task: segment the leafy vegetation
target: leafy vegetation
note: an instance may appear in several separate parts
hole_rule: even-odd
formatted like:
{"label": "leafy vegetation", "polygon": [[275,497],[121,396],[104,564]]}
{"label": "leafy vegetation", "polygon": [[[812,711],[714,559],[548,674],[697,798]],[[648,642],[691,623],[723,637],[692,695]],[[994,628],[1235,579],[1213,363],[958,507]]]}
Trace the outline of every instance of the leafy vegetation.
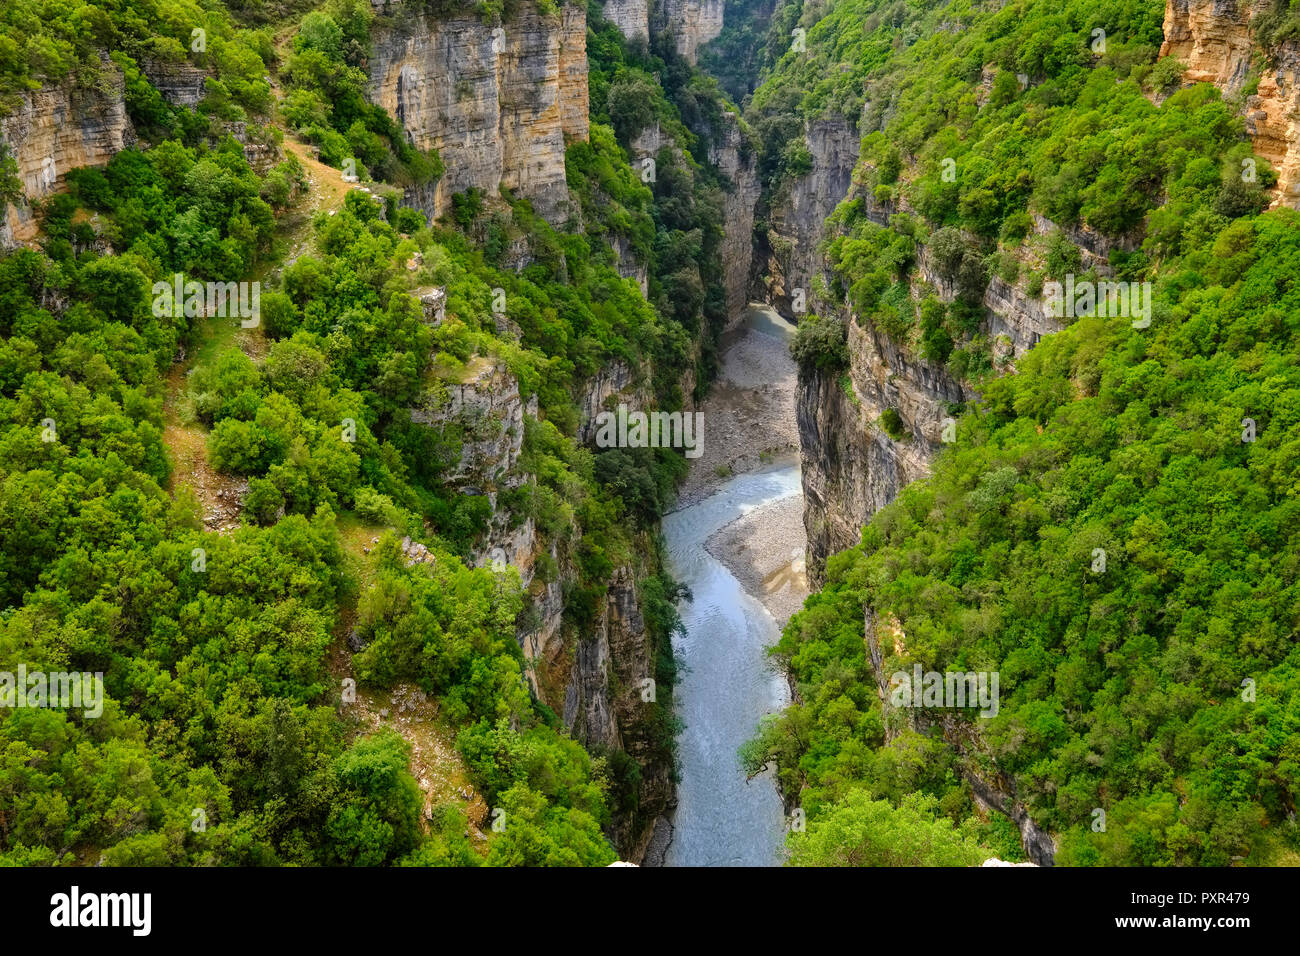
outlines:
{"label": "leafy vegetation", "polygon": [[[522,198],[466,192],[435,226],[382,191],[354,191],[299,230],[314,175],[293,156],[259,176],[225,126],[241,104],[268,115],[271,102],[238,92],[193,111],[164,102],[122,24],[165,13],[179,43],[185,8],[80,8],[114,26],[132,119],[146,141],[98,170],[76,170],[40,211],[42,248],[0,258],[0,659],[36,669],[103,672],[105,714],[7,708],[0,716],[0,861],[7,863],[429,865],[604,865],[617,857],[607,833],[648,824],[639,763],[623,751],[591,755],[561,730],[557,716],[529,691],[517,634],[533,613],[515,575],[472,566],[492,520],[534,524],[540,539],[536,581],[563,583],[563,639],[570,644],[597,622],[616,567],[634,571],[658,695],[622,733],[641,759],[671,766],[676,584],[660,572],[656,525],[686,461],[660,448],[593,454],[575,441],[584,381],[617,360],[646,375],[665,407],[682,407],[681,374],[699,354],[702,388],[721,315],[716,175],[689,154],[704,142],[686,124],[711,116],[721,97],[679,61],[636,60],[645,77],[662,65],[674,89],[653,88],[658,120],[685,148],[662,150],[657,183],[642,183],[610,124],[569,148],[567,171],[585,228],[549,226]],[[394,119],[364,100],[370,6],[339,0],[301,17],[282,62],[263,31],[214,28],[208,37],[243,42],[280,74],[283,117],[331,163],[356,157],[363,172],[404,185],[440,176],[438,157],[412,150]],[[429,696],[476,793],[509,823],[470,840],[465,806],[435,803],[426,817],[407,740],[360,721],[335,661],[345,642],[357,648],[347,668],[365,695],[412,684]],[[525,421],[518,482],[466,488],[456,475],[466,444],[485,438],[486,423],[448,416],[416,424],[411,409],[443,410],[448,391],[485,368],[500,368],[539,409]],[[261,280],[261,328],[240,338],[233,319],[159,306],[153,284],[183,280]],[[191,429],[206,468],[246,487],[238,529],[213,532],[165,431]],[[231,6],[242,22],[269,23],[295,12],[290,4]],[[614,247],[649,271],[650,301],[622,274]],[[600,24],[610,77],[625,67],[622,41]],[[29,87],[65,76],[49,65],[6,73]],[[432,287],[446,289],[445,315],[433,322],[417,297]],[[168,377],[178,355],[196,355],[189,376]],[[410,561],[401,538],[427,547],[430,561]],[[46,34],[57,47],[64,26],[54,20]]]}
{"label": "leafy vegetation", "polygon": [[[976,806],[970,776],[1001,773],[1038,826],[1056,835],[1058,864],[1218,865],[1290,863],[1300,846],[1293,810],[1300,789],[1297,648],[1296,416],[1300,341],[1293,315],[1299,220],[1290,210],[1260,214],[1275,177],[1245,140],[1238,108],[1205,83],[1179,90],[1181,65],[1156,59],[1163,3],[894,4],[847,0],[801,13],[808,53],[787,52],[750,107],[774,198],[793,174],[790,132],[828,116],[860,117],[863,146],[855,193],[831,217],[825,251],[836,278],[821,308],[846,310],[959,377],[982,378],[982,400],[923,479],[870,518],[859,546],[828,559],[826,585],[789,624],[776,651],[797,681],[798,703],[766,723],[742,755],[751,771],[775,761],[781,786],[808,812],[807,833],[790,836],[794,864],[898,864],[901,843],[927,848],[911,861],[966,865],[980,856],[1024,857],[1014,827]],[[1109,263],[1117,278],[1155,283],[1153,325],[1141,330],[1118,318],[1084,317],[1017,358],[1016,375],[992,377],[980,304],[989,276],[1018,281],[1037,296],[1045,276],[1091,278],[1065,228],[1120,237]],[[882,640],[882,671],[997,672],[1001,709],[990,718],[958,713],[946,730],[885,709],[864,644],[864,607]],[[805,319],[795,346],[805,374],[840,374],[833,319]],[[1063,228],[1032,237],[1035,212]],[[891,435],[903,422],[888,408],[880,420]],[[1092,29],[1106,30],[1105,52],[1091,49]],[[935,284],[916,273],[923,254]]]}

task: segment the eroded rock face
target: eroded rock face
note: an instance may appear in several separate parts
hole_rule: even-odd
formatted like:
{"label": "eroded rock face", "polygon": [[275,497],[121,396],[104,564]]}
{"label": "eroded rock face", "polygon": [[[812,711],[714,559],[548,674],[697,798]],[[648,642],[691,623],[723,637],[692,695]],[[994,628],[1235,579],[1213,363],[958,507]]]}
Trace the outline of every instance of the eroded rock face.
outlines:
{"label": "eroded rock face", "polygon": [[[463,437],[461,456],[445,479],[462,493],[486,495],[492,508],[487,529],[470,556],[472,565],[516,568],[529,605],[517,623],[517,638],[524,653],[525,675],[533,694],[559,714],[569,734],[595,753],[623,750],[637,761],[642,775],[638,813],[617,815],[611,834],[625,859],[641,860],[655,820],[673,799],[671,757],[641,696],[642,682],[654,674],[656,654],[641,611],[636,581],[650,569],[625,565],[614,571],[606,597],[592,623],[580,630],[565,621],[565,592],[579,574],[574,558],[555,541],[543,541],[532,518],[519,520],[500,504],[500,492],[536,480],[521,467],[525,421],[538,415],[537,397],[521,398],[517,381],[501,361],[475,356],[464,381],[431,390],[420,406],[410,411],[412,421],[439,429],[458,424]],[[637,378],[629,367],[619,362],[587,383],[583,407],[593,413],[610,397],[635,388]],[[434,288],[419,293],[427,317],[440,315],[445,303],[444,289]]]}
{"label": "eroded rock face", "polygon": [[612,410],[611,406],[622,400],[644,410],[648,408],[648,397],[639,386],[644,377],[625,362],[615,361],[587,381],[579,402],[580,416],[577,436],[579,443],[589,445],[594,441],[598,427],[597,416],[603,411]]}
{"label": "eroded rock face", "polygon": [[[724,234],[723,254],[729,322],[738,321],[748,301],[754,266],[753,227],[756,207],[761,193],[754,156],[736,115],[727,112],[722,119],[726,127],[712,135],[708,158],[732,186],[724,194],[723,226]],[[606,0],[602,13],[628,38],[671,35],[680,53],[694,64],[698,47],[722,32],[723,0],[659,0],[652,11],[646,0]],[[681,147],[656,124],[641,131],[630,143],[636,167],[668,146],[681,158]],[[636,278],[644,294],[646,287],[644,266],[625,260],[625,250],[615,246],[620,274]]]}
{"label": "eroded rock face", "polygon": [[1159,56],[1174,56],[1187,65],[1186,78],[1192,82],[1211,82],[1233,92],[1239,91],[1246,82],[1250,66],[1252,47],[1249,26],[1256,5],[1249,0],[1167,0],[1163,31],[1165,36]]}
{"label": "eroded rock face", "polygon": [[208,74],[205,70],[184,60],[178,61],[144,59],[139,64],[141,70],[149,81],[167,101],[174,105],[190,107],[197,105],[206,93],[205,84]]}
{"label": "eroded rock face", "polygon": [[699,47],[720,36],[724,21],[725,0],[603,0],[602,15],[627,38],[648,40],[652,37],[667,36],[672,38],[677,52],[691,64],[696,63]]}
{"label": "eroded rock face", "polygon": [[689,63],[696,64],[699,47],[720,35],[723,28],[725,0],[656,0],[653,15],[656,34],[670,34],[674,39],[677,52]]}
{"label": "eroded rock face", "polygon": [[136,142],[136,133],[125,111],[123,74],[105,57],[101,64],[102,80],[90,89],[59,85],[20,94],[18,109],[0,120],[0,137],[15,162],[26,200],[9,206],[0,229],[0,247],[32,241],[38,229],[29,203],[62,190],[67,171],[82,166],[105,166],[115,154]]}
{"label": "eroded rock face", "polygon": [[605,0],[602,9],[604,18],[618,28],[623,35],[629,39],[649,39],[649,0]]}
{"label": "eroded rock face", "polygon": [[392,19],[375,24],[369,71],[369,97],[394,115],[417,147],[439,149],[447,173],[433,186],[410,191],[406,201],[434,217],[449,209],[452,194],[475,187],[494,198],[502,185],[532,200],[535,210],[553,224],[562,224],[570,212],[564,158],[566,143],[588,137],[588,106],[585,7],[565,5],[553,16],[526,5],[506,23],[486,24],[478,16],[433,17],[419,6],[394,0],[381,8]]}
{"label": "eroded rock face", "polygon": [[709,161],[726,177],[732,188],[725,193],[723,201],[724,229],[723,256],[729,325],[739,321],[749,300],[754,258],[753,229],[755,210],[761,194],[761,186],[757,173],[755,155],[745,142],[737,115],[728,112],[724,116],[725,128],[717,138],[720,144],[710,149]]}
{"label": "eroded rock face", "polygon": [[[1173,56],[1187,65],[1186,79],[1192,82],[1211,82],[1229,94],[1239,94],[1248,81],[1253,51],[1251,21],[1272,6],[1262,0],[1167,0],[1161,56]],[[1300,209],[1300,46],[1290,40],[1276,51],[1275,61],[1267,63],[1259,79],[1257,94],[1248,97],[1245,104],[1246,125],[1256,152],[1267,159],[1279,173],[1275,203]]]}
{"label": "eroded rock face", "polygon": [[648,268],[645,262],[640,260],[633,249],[631,242],[621,235],[614,235],[611,242],[616,258],[616,267],[620,277],[633,279],[637,284],[643,297],[648,294]]}
{"label": "eroded rock face", "polygon": [[817,247],[822,236],[825,221],[849,192],[860,151],[860,137],[853,125],[843,116],[834,115],[811,122],[805,134],[805,142],[812,158],[812,170],[789,186],[774,202],[769,242],[771,249],[769,268],[773,281],[769,295],[770,302],[785,316],[794,317],[793,301],[796,289],[802,289],[810,302],[813,277],[826,275],[825,265]]}
{"label": "eroded rock face", "polygon": [[[943,367],[908,355],[877,330],[850,317],[848,327],[849,369],[843,374],[801,374],[796,397],[796,415],[799,428],[806,531],[808,536],[807,569],[810,583],[815,589],[823,584],[826,558],[860,542],[862,525],[876,512],[892,501],[906,484],[927,474],[930,460],[942,446],[942,434],[949,404],[971,400],[973,391],[952,378]],[[892,439],[878,423],[886,407],[897,410],[908,433],[900,440]]]}
{"label": "eroded rock face", "polygon": [[1300,208],[1300,47],[1290,42],[1279,52],[1277,61],[1261,76],[1257,95],[1248,96],[1246,107],[1246,128],[1252,139],[1255,151],[1268,160],[1279,174],[1274,205],[1285,205],[1292,208]]}
{"label": "eroded rock face", "polygon": [[477,365],[464,383],[446,385],[445,394],[431,394],[423,405],[411,410],[411,421],[420,424],[443,426],[456,421],[464,428],[464,440],[460,461],[446,478],[448,484],[475,493],[487,493],[513,478],[523,442],[523,405],[516,380],[504,366],[491,361],[475,358]]}

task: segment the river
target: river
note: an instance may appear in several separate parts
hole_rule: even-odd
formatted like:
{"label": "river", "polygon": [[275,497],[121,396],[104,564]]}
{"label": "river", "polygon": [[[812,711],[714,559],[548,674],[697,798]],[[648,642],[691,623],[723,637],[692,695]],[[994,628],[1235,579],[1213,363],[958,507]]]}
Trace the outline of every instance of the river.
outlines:
{"label": "river", "polygon": [[[681,672],[675,692],[678,715],[685,726],[678,739],[679,799],[672,820],[672,835],[663,862],[669,866],[767,866],[781,863],[786,822],[771,770],[747,781],[739,763],[738,748],[755,734],[762,716],[781,710],[789,700],[787,681],[766,651],[780,638],[780,627],[770,611],[728,568],[746,560],[734,541],[722,545],[732,551],[721,552],[716,538],[711,552],[705,545],[714,534],[750,515],[751,537],[762,538],[778,510],[798,513],[801,488],[798,464],[759,464],[754,458],[753,470],[727,478],[707,496],[668,515],[662,523],[672,575],[691,590],[692,600],[680,606],[685,633],[673,642]],[[724,354],[723,386],[705,404],[706,425],[724,420],[730,433],[737,426],[725,416],[740,408],[749,414],[745,425],[763,431],[792,433],[790,394],[793,384],[793,362],[787,369],[787,326],[769,310],[754,309]],[[770,555],[750,556],[748,566],[772,559]],[[788,453],[777,460],[792,461]]]}

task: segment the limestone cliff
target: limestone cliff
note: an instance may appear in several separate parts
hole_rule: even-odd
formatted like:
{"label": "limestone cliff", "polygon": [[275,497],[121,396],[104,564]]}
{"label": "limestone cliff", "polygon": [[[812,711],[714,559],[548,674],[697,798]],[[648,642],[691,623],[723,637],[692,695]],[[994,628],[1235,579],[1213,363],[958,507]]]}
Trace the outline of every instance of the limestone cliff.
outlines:
{"label": "limestone cliff", "polygon": [[666,34],[673,38],[677,52],[692,65],[696,62],[699,47],[720,35],[723,27],[725,0],[656,0],[652,13],[653,29],[656,34]]}
{"label": "limestone cliff", "polygon": [[[928,473],[929,462],[942,445],[941,434],[948,404],[969,401],[974,392],[954,380],[943,367],[908,355],[878,331],[851,315],[848,320],[849,370],[843,374],[801,374],[796,395],[796,414],[799,431],[809,581],[818,587],[823,583],[826,558],[858,543],[865,520],[896,497],[902,487]],[[901,440],[892,439],[877,422],[886,407],[898,411],[908,432]]]}
{"label": "limestone cliff", "polygon": [[[737,112],[723,112],[723,128],[708,130],[709,150],[707,159],[728,184],[723,200],[722,228],[725,234],[722,251],[729,323],[738,321],[749,299],[754,276],[755,255],[753,237],[755,215],[761,193],[754,150],[747,131]],[[694,64],[698,47],[719,35],[723,26],[723,0],[654,0],[653,5],[645,0],[606,0],[601,13],[629,39],[669,36],[680,54]],[[656,124],[641,131],[632,141],[631,148],[635,162],[654,156],[665,146],[672,146],[680,156],[681,148]],[[621,273],[636,278],[645,291],[644,265],[626,261],[623,249],[616,248]]]}
{"label": "limestone cliff", "polygon": [[368,66],[370,98],[390,111],[404,128],[411,142],[421,149],[437,148],[447,172],[431,189],[410,191],[407,201],[438,217],[450,207],[451,195],[476,187],[492,198],[504,186],[531,200],[538,213],[554,224],[562,224],[570,212],[564,160],[566,143],[588,138],[588,108],[585,7],[566,4],[553,15],[526,4],[506,22],[486,23],[476,15],[434,17],[418,5],[388,0],[372,30],[373,50]]}
{"label": "limestone cliff", "polygon": [[[840,372],[806,372],[800,375],[796,406],[800,434],[809,581],[816,587],[822,584],[826,557],[858,543],[863,523],[893,499],[905,484],[927,474],[930,460],[942,449],[942,431],[953,409],[978,398],[973,387],[954,378],[945,365],[920,358],[913,343],[896,343],[841,303],[825,297],[833,277],[821,246],[827,236],[825,220],[845,198],[860,199],[867,218],[883,226],[898,209],[881,206],[861,183],[870,179],[870,167],[859,163],[859,131],[848,118],[832,114],[809,124],[804,137],[812,163],[808,173],[780,186],[770,200],[770,227],[766,237],[767,299],[785,315],[797,319],[794,302],[801,292],[806,312],[837,316],[847,324],[848,368]],[[1023,283],[989,275],[982,299],[984,318],[980,331],[991,341],[997,370],[1011,370],[1013,361],[1045,336],[1061,329],[1062,322],[1046,314],[1041,300],[1028,294]],[[1133,241],[1110,239],[1084,227],[1061,227],[1042,216],[1035,216],[1033,238],[1039,241],[1059,232],[1078,247],[1082,267],[1110,275],[1109,256],[1113,248],[1132,249]],[[938,274],[926,245],[919,244],[911,291],[915,299],[931,291],[950,302],[957,291]],[[878,423],[886,408],[897,412],[904,432],[898,439],[889,436]],[[1023,265],[1041,268],[1035,242],[1028,242],[1014,252]]]}
{"label": "limestone cliff", "polygon": [[603,16],[611,23],[626,37],[631,40],[640,39],[649,40],[649,0],[605,0],[602,7]]}
{"label": "limestone cliff", "polygon": [[725,127],[716,138],[717,144],[710,149],[709,160],[722,174],[730,186],[723,198],[723,261],[729,322],[738,322],[749,299],[754,258],[753,230],[756,207],[761,193],[754,154],[746,141],[740,119],[735,113],[724,113]]}
{"label": "limestone cliff", "polygon": [[186,60],[162,60],[144,59],[139,64],[141,70],[149,81],[167,101],[175,105],[190,107],[196,106],[205,95],[208,72]]}
{"label": "limestone cliff", "polygon": [[725,0],[602,0],[602,15],[628,38],[646,40],[663,36],[670,38],[677,53],[690,63],[695,64],[701,46],[719,36],[723,28]]}
{"label": "limestone cliff", "polygon": [[908,664],[905,635],[896,620],[880,619],[869,606],[864,614],[864,653],[875,677],[882,711],[886,743],[894,740],[904,728],[923,734],[938,733],[958,756],[958,769],[970,788],[973,801],[986,811],[996,811],[1006,816],[1017,826],[1026,855],[1037,866],[1053,866],[1056,849],[1055,842],[1049,833],[1038,826],[1018,797],[1014,781],[1002,771],[974,725],[950,712],[935,716],[924,708],[893,707],[889,675]]}
{"label": "limestone cliff", "polygon": [[0,119],[0,138],[16,165],[25,199],[6,208],[4,221],[0,226],[0,248],[34,240],[37,229],[30,204],[62,189],[67,171],[77,167],[106,165],[115,153],[135,142],[136,135],[125,109],[123,74],[107,57],[101,64],[101,80],[94,86],[51,85],[39,90],[22,92],[17,109]]}
{"label": "limestone cliff", "polygon": [[789,318],[793,316],[792,300],[799,289],[810,301],[814,277],[826,277],[826,268],[818,247],[826,219],[848,194],[860,151],[860,135],[848,118],[832,115],[810,123],[805,133],[805,143],[812,160],[811,171],[783,186],[772,200],[768,244],[769,301]]}
{"label": "limestone cliff", "polygon": [[1300,45],[1291,39],[1269,54],[1259,54],[1252,37],[1252,21],[1273,6],[1262,0],[1167,0],[1161,56],[1173,56],[1187,66],[1187,81],[1213,83],[1230,95],[1241,93],[1251,77],[1254,65],[1260,67],[1257,91],[1246,98],[1244,105],[1246,124],[1256,152],[1271,163],[1279,174],[1275,203],[1300,208]]}
{"label": "limestone cliff", "polygon": [[[521,467],[526,420],[538,416],[537,397],[521,397],[517,381],[501,361],[482,356],[472,359],[463,381],[431,387],[410,414],[412,421],[460,438],[460,456],[449,467],[444,480],[462,493],[486,495],[492,510],[487,529],[473,550],[472,563],[500,570],[516,568],[527,599],[517,624],[517,637],[524,654],[525,676],[534,695],[559,715],[567,732],[596,754],[622,751],[636,761],[640,780],[636,806],[615,815],[612,836],[624,859],[641,860],[655,820],[674,798],[671,755],[642,696],[643,681],[654,676],[657,652],[641,611],[637,581],[653,570],[644,565],[615,568],[600,610],[588,625],[578,628],[565,619],[565,592],[578,577],[577,565],[563,542],[543,540],[531,518],[521,519],[500,505],[500,493],[536,480]],[[612,398],[637,387],[638,377],[627,365],[615,364],[588,383],[582,404],[589,417]],[[421,297],[428,318],[440,322],[445,295],[437,288]]]}

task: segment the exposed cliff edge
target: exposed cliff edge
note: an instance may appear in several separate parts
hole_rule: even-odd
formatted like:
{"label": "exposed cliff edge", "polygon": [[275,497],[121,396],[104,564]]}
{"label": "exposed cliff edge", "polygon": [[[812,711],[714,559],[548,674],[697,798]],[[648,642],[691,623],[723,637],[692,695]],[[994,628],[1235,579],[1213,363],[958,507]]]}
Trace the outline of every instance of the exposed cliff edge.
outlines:
{"label": "exposed cliff edge", "polygon": [[671,38],[675,51],[691,64],[696,64],[699,47],[720,35],[723,29],[725,0],[604,0],[602,7],[603,16],[614,25],[630,40],[640,39],[648,41],[653,37],[665,36]]}
{"label": "exposed cliff edge", "polygon": [[710,148],[709,160],[731,185],[723,200],[723,260],[729,325],[734,325],[740,318],[750,298],[754,261],[753,233],[755,214],[761,191],[753,149],[747,140],[738,114],[728,112],[722,117],[725,127],[716,138],[717,143]]}
{"label": "exposed cliff edge", "polygon": [[[870,218],[884,225],[895,210],[879,208],[870,193],[853,184],[858,153],[863,116],[824,115],[807,124],[803,136],[812,169],[779,187],[771,198],[765,255],[767,298],[785,315],[794,317],[796,293],[809,311],[838,314],[848,325],[849,367],[845,377],[817,373],[801,377],[798,405],[803,461],[810,579],[819,585],[826,556],[856,544],[862,524],[907,482],[923,475],[939,444],[936,437],[946,404],[969,401],[976,396],[968,385],[955,381],[944,367],[918,359],[877,331],[868,329],[844,307],[817,298],[833,279],[820,247],[825,235],[825,221],[844,198],[860,197]],[[1249,0],[1167,0],[1161,56],[1174,56],[1187,65],[1187,81],[1216,83],[1227,95],[1242,95],[1253,75],[1259,74],[1258,91],[1244,99],[1245,120],[1256,151],[1279,171],[1275,204],[1300,205],[1300,47],[1288,40],[1274,54],[1275,59],[1260,72],[1251,22],[1271,5]],[[984,334],[1004,347],[1007,362],[1061,327],[1024,288],[990,274],[983,296]],[[1077,226],[1058,230],[1078,248],[1082,265],[1107,276],[1110,250],[1132,247]],[[900,443],[874,424],[886,407],[898,412],[907,435]],[[918,276],[947,296],[922,248]],[[1058,231],[1057,224],[1035,215],[1033,232],[1042,237]]]}
{"label": "exposed cliff edge", "polygon": [[859,161],[861,135],[855,121],[840,115],[832,115],[812,121],[804,131],[804,141],[812,163],[810,171],[783,185],[771,200],[767,246],[768,299],[784,316],[795,317],[794,299],[797,289],[810,301],[816,278],[828,278],[827,267],[819,247],[826,221],[838,204],[851,193],[853,172]]}
{"label": "exposed cliff edge", "polygon": [[[521,465],[527,420],[538,417],[537,397],[524,398],[514,377],[500,361],[478,356],[464,382],[430,390],[410,413],[412,421],[447,433],[450,428],[461,437],[461,453],[446,480],[462,493],[486,495],[492,510],[487,531],[474,550],[472,563],[505,573],[513,566],[528,599],[517,624],[517,637],[524,653],[525,676],[534,695],[560,716],[566,730],[595,754],[623,751],[638,764],[639,784],[635,811],[615,815],[613,838],[626,859],[641,860],[655,819],[673,801],[672,756],[655,725],[655,715],[642,698],[643,681],[655,676],[656,650],[641,609],[637,582],[653,570],[645,565],[616,567],[595,620],[579,630],[565,620],[565,591],[577,578],[576,562],[563,544],[543,539],[531,517],[522,520],[498,504],[500,494],[536,480]],[[616,370],[592,382],[590,397],[632,381]]]}
{"label": "exposed cliff edge", "polygon": [[125,109],[123,75],[116,65],[104,57],[100,82],[90,88],[61,83],[21,94],[19,108],[0,119],[0,139],[15,162],[25,198],[6,207],[4,223],[0,223],[0,249],[33,240],[38,228],[30,204],[62,190],[65,174],[77,167],[106,165],[114,154],[136,142],[136,134]]}
{"label": "exposed cliff edge", "polygon": [[[977,730],[969,722],[949,713],[933,718],[925,708],[893,707],[890,682],[891,666],[900,665],[897,656],[899,652],[905,653],[905,637],[896,621],[880,621],[869,606],[864,613],[864,642],[865,654],[874,674],[882,710],[886,742],[893,740],[905,728],[925,735],[936,730],[959,757],[958,769],[970,787],[973,800],[987,811],[994,810],[1006,816],[1017,826],[1025,852],[1037,866],[1053,866],[1056,849],[1054,838],[1036,824],[1017,796],[1014,783],[1009,776],[1000,770]],[[881,631],[889,638],[889,645],[882,646]]]}
{"label": "exposed cliff edge", "polygon": [[1260,0],[1167,0],[1161,57],[1173,56],[1188,67],[1184,77],[1191,82],[1211,82],[1230,95],[1240,95],[1259,66],[1257,91],[1244,99],[1244,116],[1256,152],[1268,160],[1278,173],[1275,203],[1300,209],[1300,46],[1293,39],[1282,43],[1267,62],[1259,63],[1255,61],[1256,46],[1252,30],[1255,20],[1274,6]]}
{"label": "exposed cliff edge", "polygon": [[[496,360],[482,358],[474,376],[412,410],[412,419],[436,428],[460,427],[465,443],[452,481],[465,492],[488,495],[492,514],[487,532],[474,551],[475,564],[515,568],[529,600],[517,632],[525,660],[525,676],[534,695],[559,715],[566,731],[595,753],[624,752],[638,764],[637,807],[615,815],[612,836],[624,859],[641,860],[654,822],[673,800],[672,758],[641,696],[642,681],[655,674],[655,649],[641,611],[637,582],[650,568],[617,567],[597,618],[579,631],[565,620],[565,593],[578,574],[573,558],[558,542],[543,540],[531,519],[520,521],[496,504],[498,493],[535,480],[519,466],[527,419],[537,417],[536,396],[525,401],[513,376]],[[565,164],[565,146],[589,136],[585,8],[567,5],[551,17],[526,7],[502,25],[485,24],[475,16],[437,18],[390,3],[384,9],[392,18],[376,24],[370,71],[372,97],[395,115],[417,147],[438,149],[447,171],[433,188],[409,190],[405,201],[434,217],[449,210],[452,195],[475,187],[491,198],[503,186],[529,199],[540,214],[557,226],[571,215]],[[647,371],[615,362],[584,384],[578,441],[590,441],[594,416],[613,399],[641,390]],[[645,289],[646,268],[616,247],[621,271]]]}
{"label": "exposed cliff edge", "polygon": [[[724,233],[722,254],[729,328],[738,321],[751,297],[755,275],[754,222],[762,190],[754,147],[740,114],[727,109],[721,116],[722,128],[709,129],[709,144],[707,159],[728,185],[723,197],[721,226]],[[645,0],[606,0],[601,14],[629,40],[660,38],[671,39],[678,54],[694,65],[699,47],[720,34],[723,22],[723,0],[654,0],[654,8]],[[680,153],[682,148],[656,124],[641,131],[630,144],[636,162],[655,156],[665,145]],[[617,248],[621,273],[636,278],[645,291],[644,267],[625,261],[623,250]]]}
{"label": "exposed cliff edge", "polygon": [[408,191],[408,202],[434,218],[449,210],[452,195],[475,187],[494,198],[502,185],[531,200],[537,212],[556,226],[571,214],[565,171],[565,146],[589,135],[585,7],[566,5],[550,16],[526,5],[505,23],[490,24],[473,15],[437,17],[397,0],[391,0],[378,9],[382,15],[373,28],[373,52],[368,64],[370,98],[393,114],[416,147],[438,149],[447,171],[431,188]]}
{"label": "exposed cliff edge", "polygon": [[[942,367],[908,355],[874,328],[848,317],[849,370],[841,376],[820,372],[800,375],[796,401],[805,506],[805,528],[808,538],[807,564],[810,581],[818,588],[823,582],[826,558],[859,543],[862,527],[869,517],[893,500],[905,485],[927,474],[930,461],[942,445],[941,434],[948,404],[968,401],[973,395],[971,388],[955,381]],[[877,423],[886,408],[897,409],[909,433],[901,439],[892,438]]]}

